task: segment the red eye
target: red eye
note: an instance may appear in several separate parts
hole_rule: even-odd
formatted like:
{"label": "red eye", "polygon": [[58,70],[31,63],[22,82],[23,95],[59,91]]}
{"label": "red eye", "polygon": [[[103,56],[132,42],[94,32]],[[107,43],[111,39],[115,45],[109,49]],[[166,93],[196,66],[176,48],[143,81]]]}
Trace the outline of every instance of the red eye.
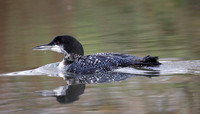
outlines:
{"label": "red eye", "polygon": [[54,44],[59,45],[61,43],[58,41]]}

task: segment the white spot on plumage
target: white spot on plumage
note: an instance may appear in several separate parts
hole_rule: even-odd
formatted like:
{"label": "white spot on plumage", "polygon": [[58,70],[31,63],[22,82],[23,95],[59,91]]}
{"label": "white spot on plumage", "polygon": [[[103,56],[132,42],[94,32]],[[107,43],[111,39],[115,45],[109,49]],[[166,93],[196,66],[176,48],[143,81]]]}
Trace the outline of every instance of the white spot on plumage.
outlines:
{"label": "white spot on plumage", "polygon": [[96,58],[94,64],[95,64],[100,60],[97,59]]}

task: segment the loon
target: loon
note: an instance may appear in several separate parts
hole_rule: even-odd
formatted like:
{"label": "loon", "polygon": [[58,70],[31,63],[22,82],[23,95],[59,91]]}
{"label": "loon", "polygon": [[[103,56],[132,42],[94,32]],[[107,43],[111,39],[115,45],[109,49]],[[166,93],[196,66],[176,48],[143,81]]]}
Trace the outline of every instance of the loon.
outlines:
{"label": "loon", "polygon": [[83,47],[79,41],[75,38],[72,36],[68,35],[64,35],[62,36],[58,36],[54,38],[51,42],[47,44],[34,47],[33,50],[49,50],[64,54],[64,59],[59,63],[58,67],[61,71],[73,73],[78,74],[86,74],[101,73],[111,71],[115,69],[123,67],[140,66],[140,67],[145,66],[157,66],[161,64],[162,63],[158,62],[158,57],[156,56],[147,56],[142,58],[126,54],[116,53],[98,53],[84,56],[84,52]]}

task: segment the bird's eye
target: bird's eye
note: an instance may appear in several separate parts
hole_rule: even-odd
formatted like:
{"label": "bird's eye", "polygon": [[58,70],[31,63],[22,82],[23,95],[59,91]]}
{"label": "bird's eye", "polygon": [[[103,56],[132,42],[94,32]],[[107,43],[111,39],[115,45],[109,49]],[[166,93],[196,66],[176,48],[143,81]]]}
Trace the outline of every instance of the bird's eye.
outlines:
{"label": "bird's eye", "polygon": [[54,43],[57,45],[59,45],[61,43],[58,41]]}

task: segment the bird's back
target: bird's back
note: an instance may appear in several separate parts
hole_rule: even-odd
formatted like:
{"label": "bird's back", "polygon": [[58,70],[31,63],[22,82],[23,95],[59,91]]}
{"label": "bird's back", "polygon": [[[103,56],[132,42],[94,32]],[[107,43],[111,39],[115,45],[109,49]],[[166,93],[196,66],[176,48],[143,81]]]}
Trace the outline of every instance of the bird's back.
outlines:
{"label": "bird's back", "polygon": [[111,53],[98,53],[96,54],[84,56],[81,57],[68,66],[67,71],[69,72],[81,74],[86,74],[99,73],[103,72],[110,71],[119,67],[124,67],[136,65],[146,65],[154,63],[158,62],[157,61],[157,57],[146,56],[146,58],[140,58],[135,56],[127,55],[129,54]]}

